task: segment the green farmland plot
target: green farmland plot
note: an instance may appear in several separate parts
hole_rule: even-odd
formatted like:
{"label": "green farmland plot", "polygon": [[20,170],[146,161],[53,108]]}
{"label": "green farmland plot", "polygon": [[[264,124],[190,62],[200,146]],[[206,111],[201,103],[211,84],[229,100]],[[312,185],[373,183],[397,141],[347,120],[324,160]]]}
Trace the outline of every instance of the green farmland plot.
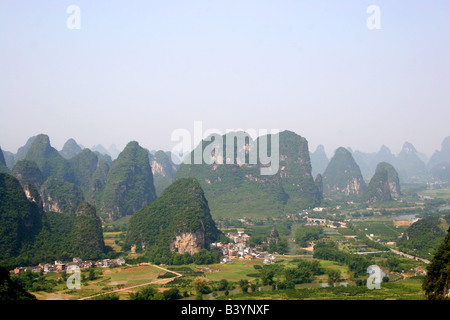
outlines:
{"label": "green farmland plot", "polygon": [[395,226],[392,220],[367,220],[363,221],[354,221],[353,224],[359,229],[366,234],[373,234],[375,239],[380,239],[384,242],[389,241],[397,241],[399,237],[405,229],[405,227]]}

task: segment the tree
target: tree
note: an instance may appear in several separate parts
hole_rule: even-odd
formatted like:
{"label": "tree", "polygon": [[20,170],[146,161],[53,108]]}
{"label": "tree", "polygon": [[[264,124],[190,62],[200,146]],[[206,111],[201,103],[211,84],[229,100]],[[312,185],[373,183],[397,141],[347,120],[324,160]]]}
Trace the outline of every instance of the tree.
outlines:
{"label": "tree", "polygon": [[198,295],[205,294],[207,294],[211,292],[211,288],[208,285],[209,280],[205,277],[198,277],[193,280],[192,284],[194,288]]}
{"label": "tree", "polygon": [[248,291],[248,289],[249,285],[248,280],[241,279],[240,281],[239,279],[239,285],[241,288],[243,293],[247,293]]}
{"label": "tree", "polygon": [[94,268],[90,268],[89,271],[88,280],[90,280],[91,281],[96,279],[95,270]]}
{"label": "tree", "polygon": [[154,288],[150,286],[148,286],[135,293],[131,293],[129,294],[130,300],[152,300],[157,292],[158,291]]}
{"label": "tree", "polygon": [[331,270],[327,270],[328,279],[328,283],[331,287],[333,285],[340,280],[341,276],[341,272],[339,270],[335,269],[329,269]]}
{"label": "tree", "polygon": [[260,270],[260,275],[263,285],[271,285],[273,282],[274,272],[273,270],[269,270],[266,268],[264,268]]}
{"label": "tree", "polygon": [[27,292],[23,286],[10,278],[9,271],[6,267],[0,267],[0,301],[11,300],[36,300],[36,298],[31,294]]}
{"label": "tree", "polygon": [[425,291],[427,299],[432,300],[450,299],[450,229],[449,227],[446,237],[439,247],[427,269],[427,273],[422,286]]}
{"label": "tree", "polygon": [[166,300],[174,300],[180,298],[180,293],[178,288],[172,288],[168,290],[163,292],[163,299]]}
{"label": "tree", "polygon": [[224,279],[221,279],[219,282],[218,287],[217,285],[217,290],[222,291],[222,290],[226,290],[228,287],[228,280]]}

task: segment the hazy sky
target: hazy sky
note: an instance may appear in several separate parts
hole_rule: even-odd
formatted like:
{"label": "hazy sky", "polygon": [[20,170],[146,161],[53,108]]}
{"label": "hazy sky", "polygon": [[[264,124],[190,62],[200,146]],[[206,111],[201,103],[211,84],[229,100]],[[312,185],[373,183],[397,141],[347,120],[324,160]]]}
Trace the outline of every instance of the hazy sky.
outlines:
{"label": "hazy sky", "polygon": [[[194,121],[203,121],[203,129],[289,129],[307,138],[312,152],[321,142],[330,156],[339,145],[367,152],[378,151],[383,143],[397,154],[405,140],[413,143],[417,149],[430,155],[450,133],[450,1],[372,0],[250,1],[246,0],[168,1],[0,0],[0,147],[14,153],[31,136],[41,133],[49,134],[53,147],[60,149],[69,137],[89,148],[96,143],[108,147],[114,142],[120,150],[133,139],[146,148],[170,150],[177,142],[171,142],[171,133],[178,127],[193,131]],[[380,29],[368,29],[367,20],[375,16],[366,9],[371,5],[379,6],[379,14]],[[79,20],[67,8],[75,4],[80,10]],[[78,21],[81,29],[68,29],[67,22],[71,25]]]}

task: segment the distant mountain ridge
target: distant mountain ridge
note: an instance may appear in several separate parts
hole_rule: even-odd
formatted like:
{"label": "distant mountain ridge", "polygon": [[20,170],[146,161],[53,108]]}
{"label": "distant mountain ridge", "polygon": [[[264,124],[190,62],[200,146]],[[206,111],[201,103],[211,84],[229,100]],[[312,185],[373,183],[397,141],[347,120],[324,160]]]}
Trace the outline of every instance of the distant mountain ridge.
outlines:
{"label": "distant mountain ridge", "polygon": [[[365,181],[369,181],[375,173],[376,167],[379,163],[384,162],[391,164],[396,170],[398,174],[403,181],[418,181],[433,177],[446,181],[447,179],[447,168],[450,168],[450,135],[442,143],[441,150],[436,150],[429,160],[427,156],[417,150],[411,142],[404,142],[402,149],[396,156],[386,145],[382,145],[378,152],[370,153],[363,152],[358,150],[354,151],[350,148],[347,148],[360,168]],[[324,159],[323,154],[319,157],[323,160],[318,160],[319,156],[311,153],[311,161],[313,169],[313,173],[322,173],[319,168],[323,168]],[[319,155],[322,153],[323,145],[319,145],[316,151]]]}
{"label": "distant mountain ridge", "polygon": [[[112,159],[117,149],[113,144],[108,150],[99,144],[90,149],[84,148],[73,139],[68,139],[60,152],[51,146],[49,137],[43,133],[29,138],[23,146],[14,154],[0,149],[0,172],[12,173],[22,184],[28,183],[33,184],[42,195],[45,210],[68,211],[72,212],[78,203],[85,200],[95,205],[98,213],[104,219],[114,219],[123,216],[123,208],[128,207],[125,211],[127,216],[158,196],[178,178],[192,176],[197,177],[209,200],[213,216],[239,216],[252,215],[263,216],[275,213],[294,212],[302,208],[309,208],[319,205],[323,196],[328,194],[329,177],[325,177],[325,172],[331,161],[327,157],[323,145],[319,145],[314,152],[309,152],[307,140],[291,131],[280,132],[280,154],[279,173],[274,176],[263,176],[258,172],[263,166],[237,164],[224,167],[215,165],[175,165],[172,161],[170,152],[153,150],[146,153],[148,163],[152,177],[147,172],[143,181],[153,180],[147,187],[141,183],[129,185],[121,183],[115,186],[106,180],[115,174],[115,169],[111,174],[111,168],[118,159]],[[399,154],[395,155],[384,145],[376,153],[365,153],[349,149],[364,179],[357,183],[362,190],[373,177],[380,162],[391,164],[402,182],[430,179],[437,181],[450,181],[450,136],[442,141],[441,150],[436,150],[426,166],[422,156],[411,143],[406,142]],[[64,204],[65,200],[55,194],[58,185],[67,187],[71,184],[76,195],[69,206]],[[118,206],[116,199],[106,213],[108,199],[118,198],[122,194],[131,194]],[[155,194],[145,201],[141,199],[132,204],[132,198],[136,200],[142,197],[143,192],[153,194],[151,183]],[[135,168],[143,168],[148,165],[143,162]],[[43,186],[50,177],[56,180]],[[258,139],[250,143],[248,147],[258,144]],[[395,198],[395,193],[391,188],[391,195]],[[130,169],[133,175],[137,172]],[[207,148],[206,144],[200,148]]]}
{"label": "distant mountain ridge", "polygon": [[[83,149],[74,139],[67,140],[62,150],[58,152],[50,143],[50,138],[44,134],[40,134],[29,139],[24,147],[19,148],[21,160],[16,160],[10,171],[3,157],[3,151],[0,155],[0,170],[5,172],[12,173],[22,184],[31,183],[38,189],[42,196],[45,211],[52,211],[68,213],[73,213],[76,207],[81,201],[85,200],[95,205],[100,216],[104,219],[114,219],[123,215],[123,210],[129,215],[156,198],[155,189],[160,193],[172,183],[178,166],[174,165],[168,152],[157,151],[152,155],[141,147],[141,165],[134,166],[139,163],[138,158],[132,159],[127,163],[131,169],[124,179],[136,178],[142,170],[146,172],[145,177],[137,184],[127,185],[111,177],[117,174],[118,159],[112,160],[108,153],[101,153],[87,148]],[[119,194],[131,194],[120,200],[121,204],[117,203]],[[72,190],[70,195],[58,190]],[[118,188],[126,188],[125,192],[118,193]],[[152,170],[155,174],[155,181],[153,181]],[[92,149],[104,151],[100,147]],[[131,203],[141,197],[136,203]],[[110,202],[107,206],[104,202]],[[119,182],[117,186],[112,185]],[[107,181],[110,175],[110,182]],[[143,197],[148,200],[143,201]],[[131,209],[123,209],[127,207]]]}

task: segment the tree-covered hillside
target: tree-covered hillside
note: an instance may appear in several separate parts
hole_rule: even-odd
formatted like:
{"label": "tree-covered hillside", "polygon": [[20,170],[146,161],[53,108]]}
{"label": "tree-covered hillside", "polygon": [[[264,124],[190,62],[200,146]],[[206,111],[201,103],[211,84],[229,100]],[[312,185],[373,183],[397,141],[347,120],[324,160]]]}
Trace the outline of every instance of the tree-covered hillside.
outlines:
{"label": "tree-covered hillside", "polygon": [[440,219],[438,217],[428,216],[412,224],[409,228],[405,230],[401,239],[397,243],[399,248],[405,251],[414,252],[413,254],[421,257],[428,258],[434,253],[445,236],[445,232],[442,226]]}
{"label": "tree-covered hillside", "polygon": [[[85,202],[80,205],[75,213],[64,214],[52,212],[43,212],[41,200],[36,188],[31,184],[26,184],[22,187],[19,181],[12,175],[0,173],[0,265],[30,265],[57,260],[70,259],[75,256],[90,258],[100,258],[105,249],[103,239],[101,224],[95,213],[95,208]],[[24,191],[23,187],[27,190],[28,194]],[[88,213],[85,207],[89,208]]]}
{"label": "tree-covered hillside", "polygon": [[34,161],[37,165],[42,173],[44,180],[51,176],[69,182],[73,182],[73,173],[67,160],[62,157],[57,150],[50,145],[50,141],[48,136],[44,134],[39,134],[34,140],[27,152],[25,158],[27,160]]}
{"label": "tree-covered hillside", "polygon": [[108,221],[116,219],[126,215],[130,215],[152,201],[156,198],[156,193],[154,188],[152,171],[149,162],[148,151],[144,149],[136,142],[132,140],[119,155],[117,159],[112,162],[101,197],[100,208],[100,217]]}
{"label": "tree-covered hillside", "polygon": [[21,253],[23,249],[32,244],[35,238],[42,228],[42,211],[38,208],[37,204],[28,200],[19,181],[11,175],[4,173],[0,173],[0,260],[3,261],[15,257]]}
{"label": "tree-covered hillside", "polygon": [[192,178],[183,178],[176,181],[163,191],[162,195],[153,202],[144,207],[133,214],[130,220],[128,228],[126,242],[129,247],[135,246],[138,251],[143,249],[150,250],[160,249],[169,250],[182,253],[181,250],[177,250],[175,241],[177,236],[183,238],[186,242],[187,246],[194,250],[208,247],[210,243],[217,241],[221,233],[217,228],[211,216],[207,201],[203,191],[198,181]]}
{"label": "tree-covered hillside", "polygon": [[[191,164],[182,164],[176,175],[177,178],[188,177],[194,177],[199,181],[209,201],[212,214],[215,218],[222,217],[258,217],[279,215],[288,212],[296,212],[302,209],[313,207],[319,204],[320,195],[312,177],[308,146],[306,139],[290,131],[285,131],[275,135],[270,135],[262,138],[267,138],[269,149],[272,138],[279,139],[279,165],[275,174],[267,175],[261,173],[261,169],[267,167],[260,161],[260,151],[265,154],[269,150],[263,150],[260,137],[255,141],[247,134],[243,132],[233,132],[216,138],[222,140],[223,149],[219,150],[220,144],[213,140],[206,139],[190,154]],[[203,164],[196,164],[194,160],[197,152],[203,155]],[[218,150],[212,149],[216,143]]]}
{"label": "tree-covered hillside", "polygon": [[423,289],[424,289],[428,299],[433,300],[450,299],[450,227],[447,231],[447,235],[441,243],[434,256],[431,262],[427,267],[427,274],[423,283]]}
{"label": "tree-covered hillside", "polygon": [[340,147],[335,152],[334,156],[330,161],[323,175],[324,196],[334,196],[332,195],[345,196],[354,195],[358,196],[363,194],[366,188],[366,184],[363,178],[359,167],[350,153],[347,149]]}

